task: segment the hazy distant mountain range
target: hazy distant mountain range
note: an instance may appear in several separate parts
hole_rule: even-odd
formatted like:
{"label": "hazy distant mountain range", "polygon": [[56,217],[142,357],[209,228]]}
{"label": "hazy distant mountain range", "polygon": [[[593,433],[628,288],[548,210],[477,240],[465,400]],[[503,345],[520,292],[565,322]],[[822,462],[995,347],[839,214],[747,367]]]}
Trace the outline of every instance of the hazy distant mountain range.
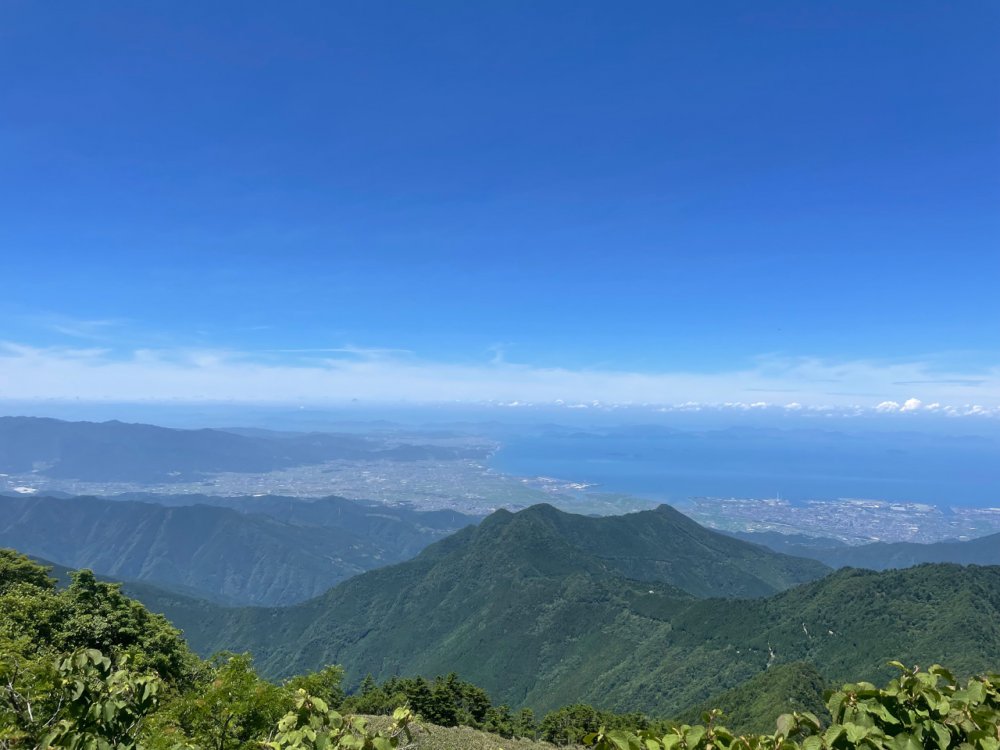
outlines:
{"label": "hazy distant mountain range", "polygon": [[886,543],[881,542],[855,546],[849,546],[837,540],[825,538],[812,538],[802,535],[783,535],[776,532],[740,532],[731,535],[744,540],[763,545],[773,550],[786,554],[818,560],[834,568],[852,567],[879,570],[909,567],[923,563],[949,563],[985,565],[1000,565],[1000,533],[965,541],[945,541],[926,544],[906,542]]}
{"label": "hazy distant mountain range", "polygon": [[389,447],[383,438],[315,433],[285,437],[240,434],[214,429],[183,430],[114,421],[101,423],[73,422],[31,417],[0,417],[0,473],[23,474],[35,471],[47,477],[97,482],[120,481],[151,483],[191,481],[220,472],[266,472],[339,459],[409,461],[428,459],[480,458],[486,456],[483,450],[407,444]]}
{"label": "hazy distant mountain range", "polygon": [[203,504],[233,509],[241,513],[262,514],[290,524],[320,526],[341,529],[375,542],[399,560],[408,559],[432,542],[467,525],[478,523],[482,517],[469,515],[452,510],[421,511],[402,505],[390,505],[353,500],[332,496],[315,500],[275,495],[243,496],[175,495],[163,495],[148,493],[127,493],[115,496],[113,500],[136,500],[172,507]]}
{"label": "hazy distant mountain range", "polygon": [[316,596],[352,575],[411,557],[429,543],[480,519],[451,511],[425,512],[379,506],[366,506],[336,496],[311,502],[285,498],[215,498],[183,496],[189,502],[201,499],[218,503],[168,507],[157,503],[93,498],[0,497],[0,544],[75,568],[90,567],[96,572],[120,578],[145,579],[227,603],[287,605]]}

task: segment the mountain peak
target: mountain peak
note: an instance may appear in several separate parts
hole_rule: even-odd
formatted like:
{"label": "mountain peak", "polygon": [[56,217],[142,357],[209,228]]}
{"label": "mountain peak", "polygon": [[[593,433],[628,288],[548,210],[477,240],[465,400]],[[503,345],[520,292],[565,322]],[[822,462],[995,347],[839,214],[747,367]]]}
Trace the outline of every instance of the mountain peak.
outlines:
{"label": "mountain peak", "polygon": [[654,510],[617,516],[593,517],[564,512],[548,504],[538,504],[515,513],[498,509],[458,543],[443,540],[427,547],[421,555],[424,562],[433,558],[444,565],[452,554],[461,556],[460,566],[475,568],[491,579],[505,575],[559,579],[574,574],[602,577],[614,576],[673,585],[698,597],[759,597],[824,576],[830,569],[817,561],[791,557],[706,529],[666,504]]}

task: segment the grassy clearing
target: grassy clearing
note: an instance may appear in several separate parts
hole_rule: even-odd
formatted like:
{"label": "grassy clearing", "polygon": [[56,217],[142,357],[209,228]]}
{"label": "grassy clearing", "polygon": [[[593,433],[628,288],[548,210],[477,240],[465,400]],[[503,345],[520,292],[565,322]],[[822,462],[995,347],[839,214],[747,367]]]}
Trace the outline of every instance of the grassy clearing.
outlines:
{"label": "grassy clearing", "polygon": [[[556,746],[547,742],[524,739],[508,738],[462,726],[458,727],[442,727],[423,722],[420,727],[413,729],[413,743],[399,746],[399,750],[555,750]],[[391,716],[365,716],[373,730],[386,729],[391,725]],[[559,746],[559,750],[583,750],[578,746]]]}

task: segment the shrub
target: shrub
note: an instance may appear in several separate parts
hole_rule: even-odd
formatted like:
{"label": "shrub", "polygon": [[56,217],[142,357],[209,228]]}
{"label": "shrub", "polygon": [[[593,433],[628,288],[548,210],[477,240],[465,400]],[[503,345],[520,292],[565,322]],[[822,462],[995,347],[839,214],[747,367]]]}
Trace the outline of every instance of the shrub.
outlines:
{"label": "shrub", "polygon": [[962,687],[949,670],[935,666],[924,672],[892,662],[903,674],[881,690],[869,683],[848,684],[824,695],[833,722],[824,730],[815,714],[786,714],[779,717],[775,734],[735,736],[717,723],[723,718],[718,711],[703,714],[704,725],[681,725],[660,736],[648,730],[632,733],[622,730],[601,730],[583,739],[598,750],[1000,750],[1000,674],[972,678]]}

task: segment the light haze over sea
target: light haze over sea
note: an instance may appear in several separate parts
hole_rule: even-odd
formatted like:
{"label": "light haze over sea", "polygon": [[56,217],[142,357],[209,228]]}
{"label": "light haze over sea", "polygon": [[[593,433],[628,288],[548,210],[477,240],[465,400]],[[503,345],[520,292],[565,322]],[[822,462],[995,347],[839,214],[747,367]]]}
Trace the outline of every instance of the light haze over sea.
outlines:
{"label": "light haze over sea", "polygon": [[737,428],[706,433],[684,433],[637,436],[584,433],[512,437],[488,462],[492,469],[523,476],[545,476],[598,485],[600,491],[628,493],[675,504],[693,496],[774,498],[777,494],[792,501],[827,500],[844,497],[933,504],[945,508],[952,506],[982,507],[999,506],[1000,466],[995,439],[976,437],[957,437],[910,433],[874,433],[848,434],[814,430],[786,431]]}

